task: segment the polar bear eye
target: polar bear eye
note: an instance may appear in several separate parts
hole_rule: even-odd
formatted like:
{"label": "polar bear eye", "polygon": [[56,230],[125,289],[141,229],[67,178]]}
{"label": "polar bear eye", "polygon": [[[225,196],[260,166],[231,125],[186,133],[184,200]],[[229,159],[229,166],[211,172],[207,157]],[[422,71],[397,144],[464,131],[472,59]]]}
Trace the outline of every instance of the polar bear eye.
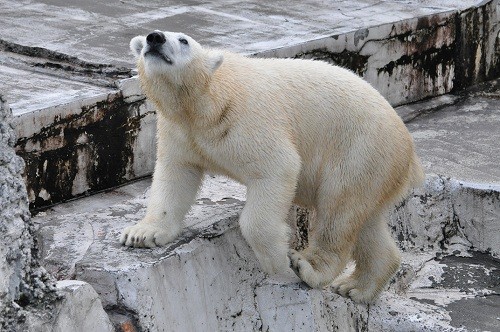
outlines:
{"label": "polar bear eye", "polygon": [[180,37],[182,38],[179,38],[179,42],[183,44],[188,45],[188,41],[184,38]]}

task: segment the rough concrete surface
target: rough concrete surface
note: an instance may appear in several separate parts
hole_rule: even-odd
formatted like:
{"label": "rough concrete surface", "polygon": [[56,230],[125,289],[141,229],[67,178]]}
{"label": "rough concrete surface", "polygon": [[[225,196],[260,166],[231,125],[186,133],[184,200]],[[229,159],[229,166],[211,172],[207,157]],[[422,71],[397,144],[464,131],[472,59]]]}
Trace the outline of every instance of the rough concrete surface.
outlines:
{"label": "rough concrete surface", "polygon": [[[19,298],[21,281],[24,277],[25,271],[28,267],[31,259],[29,249],[31,246],[31,239],[27,234],[27,226],[25,223],[29,218],[29,213],[27,202],[25,189],[20,174],[24,166],[23,160],[15,155],[14,151],[15,137],[14,130],[11,125],[11,121],[12,115],[8,106],[0,95],[0,206],[2,207],[0,211],[2,233],[7,235],[1,239],[2,243],[0,247],[1,260],[0,263],[0,297],[5,301],[12,301],[17,298]],[[2,300],[2,305],[5,305]]]}
{"label": "rough concrete surface", "polygon": [[[447,233],[448,223],[441,223],[437,213],[451,215],[451,193],[443,187],[441,192],[446,198],[436,198],[436,202],[444,201],[443,205],[403,229],[406,220],[399,219],[393,234],[398,237],[410,234],[415,243],[412,248],[406,247],[402,267],[394,282],[376,303],[368,307],[354,304],[329,291],[312,290],[292,278],[267,277],[262,273],[252,252],[241,236],[236,222],[244,194],[244,188],[223,178],[207,178],[195,205],[187,218],[188,228],[179,239],[166,248],[146,249],[132,249],[119,246],[117,239],[123,227],[138,220],[145,213],[146,194],[117,203],[97,210],[75,214],[71,209],[78,211],[77,202],[63,212],[63,205],[36,217],[45,223],[40,233],[44,243],[43,251],[46,267],[60,278],[75,278],[90,283],[99,294],[105,308],[112,318],[118,315],[125,316],[131,324],[148,331],[204,330],[351,331],[411,331],[472,330],[487,327],[499,328],[495,314],[498,307],[499,262],[489,254],[475,254],[466,229],[458,234]],[[420,210],[427,210],[434,189],[443,181],[439,176],[430,176],[422,192],[416,192],[412,197],[420,202]],[[112,192],[97,197],[90,197],[81,205],[86,206],[104,203],[108,198],[113,202],[116,198]],[[494,315],[478,323],[478,315],[473,312],[473,303],[480,303]],[[432,239],[427,238],[427,227],[435,223],[438,236]],[[133,184],[136,188],[149,186],[147,182]],[[461,270],[462,277],[449,276]],[[500,205],[498,199],[494,204],[498,212]],[[221,198],[224,192],[233,199]],[[209,200],[205,197],[215,193],[219,193]]]}
{"label": "rough concrete surface", "polygon": [[0,331],[87,331],[113,331],[113,326],[110,322],[108,316],[103,310],[98,295],[91,286],[83,282],[67,281],[56,283],[54,278],[40,264],[39,249],[37,236],[38,224],[30,218],[26,188],[21,175],[24,168],[24,161],[14,153],[16,138],[12,122],[12,113],[6,102],[0,94],[0,228],[2,235],[0,242]]}
{"label": "rough concrete surface", "polygon": [[57,281],[57,287],[64,296],[64,300],[59,304],[55,315],[56,319],[50,326],[47,326],[47,332],[89,331],[108,332],[114,331],[114,327],[105,311],[103,309],[99,296],[91,286],[85,282],[72,280]]}
{"label": "rough concrete surface", "polygon": [[51,308],[57,296],[53,283],[54,281],[40,265],[37,249],[37,243],[34,239],[36,227],[30,217],[26,190],[21,176],[24,166],[23,160],[15,154],[14,147],[16,140],[14,129],[12,125],[12,113],[4,97],[0,94],[0,228],[2,235],[0,242],[0,329],[7,331],[15,329],[26,321],[27,316],[43,307]]}

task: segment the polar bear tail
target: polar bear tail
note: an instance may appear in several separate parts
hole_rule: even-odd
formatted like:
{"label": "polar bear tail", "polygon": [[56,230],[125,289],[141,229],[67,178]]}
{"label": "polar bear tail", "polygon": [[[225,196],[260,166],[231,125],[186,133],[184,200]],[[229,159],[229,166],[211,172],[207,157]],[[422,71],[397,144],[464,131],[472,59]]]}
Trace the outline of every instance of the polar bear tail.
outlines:
{"label": "polar bear tail", "polygon": [[399,191],[399,195],[396,195],[396,203],[400,202],[407,197],[411,190],[417,187],[421,186],[425,179],[425,175],[420,159],[416,153],[414,152],[410,161],[406,178],[405,184],[401,187]]}

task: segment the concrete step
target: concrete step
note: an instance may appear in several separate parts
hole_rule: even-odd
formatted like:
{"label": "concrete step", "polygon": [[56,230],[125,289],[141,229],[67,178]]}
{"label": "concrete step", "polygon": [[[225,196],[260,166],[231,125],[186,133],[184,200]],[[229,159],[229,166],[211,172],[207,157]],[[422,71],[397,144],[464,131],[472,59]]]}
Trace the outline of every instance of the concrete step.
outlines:
{"label": "concrete step", "polygon": [[496,82],[492,82],[480,89],[460,98],[449,97],[411,106],[435,111],[415,118],[408,123],[428,174],[425,185],[417,190],[392,212],[390,224],[395,237],[404,251],[402,267],[388,289],[375,304],[368,306],[358,305],[335,294],[330,290],[313,290],[294,279],[270,277],[262,273],[252,252],[241,236],[237,223],[238,215],[244,203],[245,188],[225,178],[207,176],[196,202],[186,220],[187,228],[179,239],[165,248],[133,249],[122,247],[117,240],[122,228],[138,221],[144,215],[150,181],[146,179],[108,192],[56,206],[36,216],[34,220],[40,223],[40,244],[45,267],[60,279],[75,279],[87,282],[97,291],[105,309],[117,325],[128,324],[150,331],[260,330],[287,331],[363,330],[368,331],[491,331],[500,329],[500,260],[500,184],[498,175],[500,107]]}
{"label": "concrete step", "polygon": [[[475,229],[463,228],[460,234],[449,234],[450,219],[444,225],[434,209],[417,226],[414,215],[409,215],[413,222],[399,218],[400,210],[392,218],[397,222],[394,235],[400,238],[411,237],[413,247],[405,251],[402,268],[389,288],[375,304],[369,306],[357,305],[327,290],[321,291],[311,289],[296,280],[285,280],[266,276],[262,273],[252,252],[241,236],[237,223],[238,214],[242,206],[244,188],[221,178],[208,178],[196,204],[187,218],[188,228],[176,242],[164,248],[148,249],[131,249],[120,246],[117,239],[122,228],[137,221],[144,214],[146,194],[91,211],[58,213],[57,209],[35,217],[41,224],[40,234],[45,267],[60,279],[75,279],[87,282],[97,291],[104,307],[112,319],[127,317],[125,322],[148,331],[265,330],[288,331],[361,330],[405,331],[438,330],[494,330],[500,327],[498,318],[500,274],[498,256],[500,242],[498,238],[488,254],[476,253],[479,248],[472,245],[475,231],[497,237],[500,218],[496,218],[495,229],[487,229],[488,224],[476,219]],[[450,205],[450,193],[443,189],[439,197],[428,198],[436,193],[436,188],[443,180],[437,176],[430,176],[423,191],[412,196],[413,201],[429,199],[418,207],[423,210],[433,204]],[[492,191],[484,203],[491,204],[491,212],[498,216],[500,212],[499,191]],[[85,206],[98,206],[108,199],[115,200],[113,192],[99,197],[92,197],[81,203]],[[479,217],[485,212],[476,208],[472,213]],[[432,240],[428,237],[429,229],[437,234]],[[465,222],[460,214],[453,221]],[[147,180],[134,186],[148,186]],[[482,311],[474,310],[479,305]],[[489,192],[482,192],[487,198]]]}

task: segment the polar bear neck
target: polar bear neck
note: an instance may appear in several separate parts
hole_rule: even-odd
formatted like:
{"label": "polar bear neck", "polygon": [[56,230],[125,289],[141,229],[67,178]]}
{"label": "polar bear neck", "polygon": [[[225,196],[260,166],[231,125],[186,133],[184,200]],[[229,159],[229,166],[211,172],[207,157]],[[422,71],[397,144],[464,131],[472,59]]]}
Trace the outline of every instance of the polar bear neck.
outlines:
{"label": "polar bear neck", "polygon": [[223,113],[223,107],[218,107],[213,102],[211,87],[210,85],[212,78],[203,71],[184,71],[182,80],[165,74],[147,77],[143,62],[139,61],[137,65],[141,86],[148,99],[152,101],[160,115],[172,121],[200,128],[208,126],[218,117],[218,113]]}
{"label": "polar bear neck", "polygon": [[137,68],[142,89],[148,99],[154,103],[160,113],[167,118],[174,117],[178,117],[179,113],[186,113],[186,110],[191,109],[190,104],[195,100],[203,99],[203,96],[207,94],[209,82],[209,77],[201,71],[186,70],[182,74],[182,76],[175,73],[164,73],[151,76],[147,76],[143,61],[138,61]]}

